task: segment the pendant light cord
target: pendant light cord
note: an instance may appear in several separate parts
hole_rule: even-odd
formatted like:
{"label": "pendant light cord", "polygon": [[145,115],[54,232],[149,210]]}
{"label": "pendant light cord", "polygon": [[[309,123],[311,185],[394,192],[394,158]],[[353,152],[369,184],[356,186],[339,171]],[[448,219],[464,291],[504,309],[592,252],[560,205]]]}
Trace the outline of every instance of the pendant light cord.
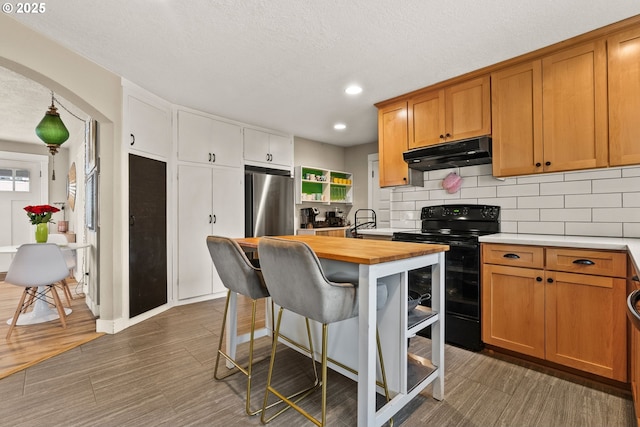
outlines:
{"label": "pendant light cord", "polygon": [[60,106],[66,111],[74,117],[81,121],[82,121],[86,124],[87,122],[88,121],[80,117],[71,111],[60,102],[59,100],[52,92],[52,96],[55,102],[57,102],[59,106]]}

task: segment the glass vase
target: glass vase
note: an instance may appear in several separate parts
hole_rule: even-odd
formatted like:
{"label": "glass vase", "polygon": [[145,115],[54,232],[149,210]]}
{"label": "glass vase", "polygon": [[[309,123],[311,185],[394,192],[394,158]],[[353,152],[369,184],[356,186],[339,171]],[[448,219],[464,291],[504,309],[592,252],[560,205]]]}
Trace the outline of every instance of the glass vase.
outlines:
{"label": "glass vase", "polygon": [[46,243],[48,239],[48,223],[37,223],[36,226],[35,235],[35,239],[37,243]]}

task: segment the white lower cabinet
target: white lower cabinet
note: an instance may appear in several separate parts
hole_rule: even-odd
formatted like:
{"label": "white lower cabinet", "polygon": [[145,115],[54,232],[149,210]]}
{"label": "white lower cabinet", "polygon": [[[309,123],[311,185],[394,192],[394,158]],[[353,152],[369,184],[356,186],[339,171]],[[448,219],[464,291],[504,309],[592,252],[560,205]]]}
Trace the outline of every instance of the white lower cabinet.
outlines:
{"label": "white lower cabinet", "polygon": [[244,237],[244,173],[242,168],[229,168],[182,164],[178,167],[178,299],[182,300],[219,293],[225,290],[216,272],[210,257],[205,238],[209,235],[218,235],[230,237]]}

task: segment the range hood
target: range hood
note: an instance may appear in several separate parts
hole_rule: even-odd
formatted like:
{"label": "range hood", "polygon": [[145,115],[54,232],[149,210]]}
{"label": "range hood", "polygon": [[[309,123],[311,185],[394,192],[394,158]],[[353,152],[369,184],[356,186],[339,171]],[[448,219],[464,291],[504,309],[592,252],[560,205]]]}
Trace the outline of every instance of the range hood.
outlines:
{"label": "range hood", "polygon": [[404,160],[408,163],[408,167],[416,170],[425,171],[491,163],[492,147],[491,137],[487,136],[440,144],[414,149],[403,153]]}

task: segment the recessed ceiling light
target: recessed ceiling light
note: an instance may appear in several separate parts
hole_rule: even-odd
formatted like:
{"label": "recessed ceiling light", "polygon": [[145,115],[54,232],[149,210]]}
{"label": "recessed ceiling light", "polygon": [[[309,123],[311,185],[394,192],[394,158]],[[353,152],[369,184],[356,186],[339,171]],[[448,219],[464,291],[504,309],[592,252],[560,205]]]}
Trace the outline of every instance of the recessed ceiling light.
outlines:
{"label": "recessed ceiling light", "polygon": [[342,123],[337,123],[334,125],[334,129],[337,130],[342,130],[346,129],[346,124]]}
{"label": "recessed ceiling light", "polygon": [[346,93],[350,95],[354,95],[362,93],[363,88],[357,85],[349,85],[345,90]]}

